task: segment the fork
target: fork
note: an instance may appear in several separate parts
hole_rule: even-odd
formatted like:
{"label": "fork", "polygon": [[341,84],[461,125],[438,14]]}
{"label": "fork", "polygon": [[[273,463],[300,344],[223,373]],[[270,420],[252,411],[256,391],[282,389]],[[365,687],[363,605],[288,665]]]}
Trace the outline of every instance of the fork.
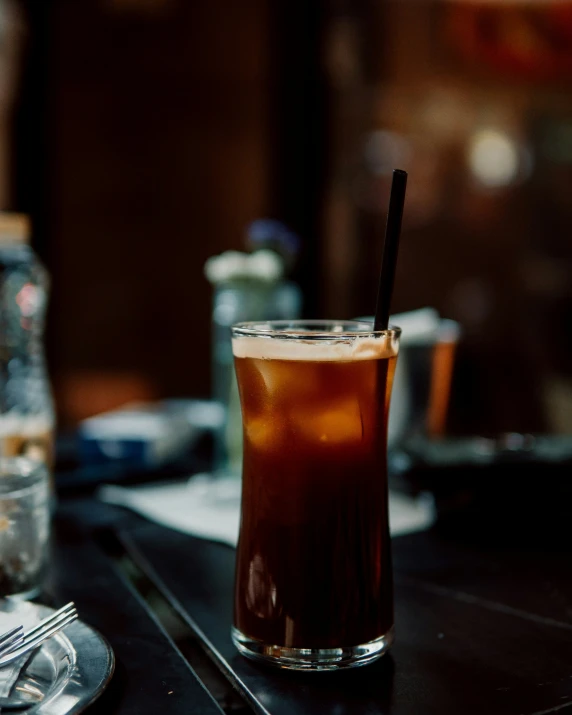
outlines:
{"label": "fork", "polygon": [[46,640],[78,618],[77,609],[72,601],[43,620],[29,631],[22,633],[22,627],[13,629],[12,641],[8,640],[6,648],[2,651],[2,642],[10,633],[4,635],[0,640],[0,668],[10,663],[38,647]]}
{"label": "fork", "polygon": [[24,637],[23,626],[19,625],[0,636],[0,657],[9,652],[15,647],[19,646]]}

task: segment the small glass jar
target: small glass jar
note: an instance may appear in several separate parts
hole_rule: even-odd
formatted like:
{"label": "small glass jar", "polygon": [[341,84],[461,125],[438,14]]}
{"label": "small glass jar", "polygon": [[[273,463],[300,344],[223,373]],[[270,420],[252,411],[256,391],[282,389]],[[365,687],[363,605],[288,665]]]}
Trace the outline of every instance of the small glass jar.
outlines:
{"label": "small glass jar", "polygon": [[48,473],[45,464],[23,457],[0,458],[0,596],[25,599],[34,597],[39,594],[47,563],[50,525],[49,495],[50,491]]}

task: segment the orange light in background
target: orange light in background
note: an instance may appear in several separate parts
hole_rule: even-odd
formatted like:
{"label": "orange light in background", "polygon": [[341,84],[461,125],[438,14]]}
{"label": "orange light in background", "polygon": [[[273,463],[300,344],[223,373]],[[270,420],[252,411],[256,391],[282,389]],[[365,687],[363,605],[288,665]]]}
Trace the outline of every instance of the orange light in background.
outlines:
{"label": "orange light in background", "polygon": [[126,404],[136,402],[149,402],[157,399],[158,389],[146,375],[136,372],[102,371],[87,370],[70,373],[60,380],[56,379],[56,392],[58,396],[58,408],[65,422],[74,423],[100,413],[118,408]]}
{"label": "orange light in background", "polygon": [[571,0],[526,2],[500,0],[456,1],[449,4],[449,14],[446,30],[448,44],[467,61],[479,68],[485,67],[493,71],[534,81],[550,79],[560,79],[572,76],[572,4]]}

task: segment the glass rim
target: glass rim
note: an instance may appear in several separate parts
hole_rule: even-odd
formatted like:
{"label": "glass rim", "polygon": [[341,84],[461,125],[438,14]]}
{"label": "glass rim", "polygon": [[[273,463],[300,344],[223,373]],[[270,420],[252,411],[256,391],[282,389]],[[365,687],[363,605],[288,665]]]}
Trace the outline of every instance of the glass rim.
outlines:
{"label": "glass rim", "polygon": [[290,320],[251,321],[237,323],[231,326],[232,338],[249,337],[309,340],[331,340],[355,338],[377,338],[384,337],[394,339],[399,339],[402,330],[397,326],[390,325],[387,330],[374,330],[372,321],[355,320],[299,319]]}

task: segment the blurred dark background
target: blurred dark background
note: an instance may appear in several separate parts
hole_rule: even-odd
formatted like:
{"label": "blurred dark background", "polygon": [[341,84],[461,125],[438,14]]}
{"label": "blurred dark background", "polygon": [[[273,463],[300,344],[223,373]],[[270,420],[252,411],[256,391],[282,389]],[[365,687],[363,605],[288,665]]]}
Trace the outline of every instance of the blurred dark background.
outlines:
{"label": "blurred dark background", "polygon": [[33,221],[33,244],[52,273],[52,294],[48,327],[48,356],[62,425],[133,399],[209,395],[211,288],[203,274],[204,260],[227,249],[243,249],[245,226],[255,218],[270,216],[284,221],[302,237],[302,250],[294,276],[303,289],[305,316],[346,318],[372,312],[392,167],[405,168],[410,176],[394,305],[395,312],[431,305],[465,329],[457,360],[449,428],[455,433],[518,431],[572,432],[572,3],[417,0],[240,0],[53,0],[49,2],[2,0],[0,7],[0,208],[29,212]]}

